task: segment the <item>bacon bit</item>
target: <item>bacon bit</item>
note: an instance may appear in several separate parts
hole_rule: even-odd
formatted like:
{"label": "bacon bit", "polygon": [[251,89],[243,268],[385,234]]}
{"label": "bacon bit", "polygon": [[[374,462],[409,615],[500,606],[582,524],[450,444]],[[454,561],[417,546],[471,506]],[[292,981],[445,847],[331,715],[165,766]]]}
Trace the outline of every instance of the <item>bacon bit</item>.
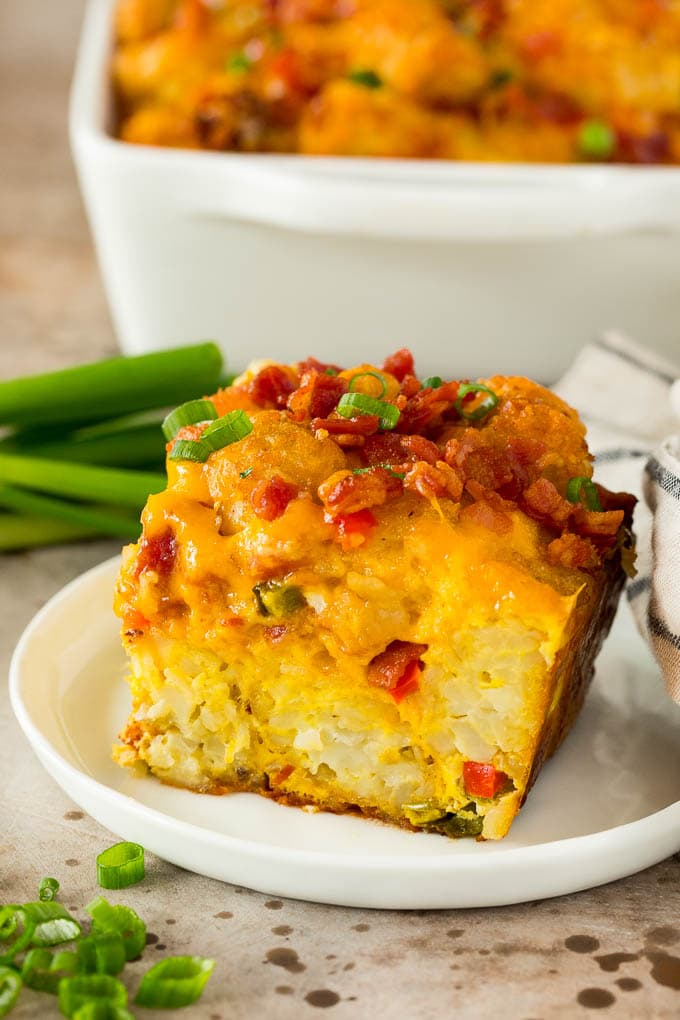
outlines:
{"label": "bacon bit", "polygon": [[288,408],[292,413],[295,421],[302,422],[308,418],[319,419],[327,418],[335,409],[340,398],[347,389],[346,381],[335,376],[326,375],[315,370],[309,370],[302,375],[300,387],[293,392],[288,399]]}
{"label": "bacon bit", "polygon": [[361,475],[354,474],[350,471],[339,471],[334,473],[319,486],[318,493],[326,511],[332,514],[351,514],[372,507],[379,506],[403,492],[402,481],[384,468],[377,467]]}
{"label": "bacon bit", "polygon": [[323,430],[334,436],[370,436],[377,432],[380,420],[378,416],[366,414],[346,419],[339,416],[335,418],[314,418],[311,423],[314,432]]}
{"label": "bacon bit", "polygon": [[508,515],[485,501],[477,501],[464,508],[461,513],[461,517],[474,522],[500,535],[508,534],[512,528],[512,522]]}
{"label": "bacon bit", "polygon": [[670,137],[664,132],[658,131],[646,136],[642,136],[621,132],[618,136],[618,156],[622,161],[636,164],[651,165],[663,163],[670,158]]}
{"label": "bacon bit", "polygon": [[467,794],[484,799],[493,799],[507,783],[509,777],[503,772],[499,771],[491,764],[469,761],[465,761],[463,765],[463,782]]}
{"label": "bacon bit", "polygon": [[403,463],[406,458],[402,437],[392,432],[387,432],[366,437],[362,452],[368,466],[377,466],[383,464],[395,465]]}
{"label": "bacon bit", "polygon": [[255,403],[262,407],[269,407],[284,408],[290,395],[296,387],[291,375],[278,365],[267,365],[251,380],[247,387],[248,392]]}
{"label": "bacon bit", "polygon": [[196,441],[200,439],[203,433],[210,423],[205,421],[204,423],[182,426],[178,431],[173,439],[166,443],[166,450],[169,454],[177,441],[182,440]]}
{"label": "bacon bit", "polygon": [[574,569],[594,569],[600,566],[600,558],[593,543],[574,534],[567,532],[550,543],[547,548],[547,561],[554,566],[559,566]]}
{"label": "bacon bit", "polygon": [[177,543],[173,532],[169,529],[158,536],[148,537],[144,536],[141,540],[137,560],[137,577],[146,569],[155,571],[159,576],[167,576],[173,569],[177,552]]}
{"label": "bacon bit", "polygon": [[340,544],[343,550],[347,551],[356,548],[365,543],[378,523],[375,517],[370,510],[362,510],[352,514],[334,516],[328,513],[323,514],[326,523],[333,525],[335,532],[335,538]]}
{"label": "bacon bit", "polygon": [[554,484],[543,476],[537,480],[524,491],[522,500],[523,508],[528,515],[546,525],[561,530],[565,528],[574,510],[574,506],[561,496]]}
{"label": "bacon bit", "polygon": [[240,617],[236,616],[230,616],[228,617],[222,617],[219,621],[220,626],[226,627],[229,626],[234,627],[245,626],[245,620]]}
{"label": "bacon bit", "polygon": [[[459,439],[452,439],[446,444],[445,455],[446,462],[460,471],[465,481],[472,480],[487,489],[496,491],[504,487],[512,486],[515,478],[511,465],[502,451],[492,446],[480,431],[469,427]],[[519,495],[518,491],[511,494],[515,496]]]}
{"label": "bacon bit", "polygon": [[525,58],[532,61],[538,61],[546,57],[556,55],[561,51],[563,42],[561,34],[553,30],[543,30],[534,32],[523,37],[520,43],[520,51]]}
{"label": "bacon bit", "polygon": [[424,437],[417,435],[409,435],[401,437],[401,444],[404,449],[413,459],[433,465],[442,460],[442,455],[436,444]]}
{"label": "bacon bit", "polygon": [[273,80],[273,87],[268,88],[269,98],[274,99],[282,99],[285,95],[302,96],[307,95],[308,89],[304,77],[303,69],[300,60],[300,56],[293,48],[286,48],[275,54],[269,61],[267,69],[269,75]]}
{"label": "bacon bit", "polygon": [[269,775],[269,782],[270,786],[278,786],[291,776],[295,769],[291,764],[286,764],[281,770],[274,774]]}
{"label": "bacon bit", "polygon": [[400,395],[404,396],[407,398],[413,396],[421,390],[421,382],[413,375],[407,374],[401,382]]}
{"label": "bacon bit", "polygon": [[264,628],[263,632],[265,638],[269,643],[276,644],[284,638],[288,630],[287,625],[283,624],[273,625],[274,626]]}
{"label": "bacon bit", "polygon": [[123,629],[127,632],[133,632],[142,633],[151,623],[142,613],[135,609],[132,609],[125,612],[123,618]]}
{"label": "bacon bit", "polygon": [[458,396],[459,385],[458,381],[451,381],[436,389],[421,390],[413,396],[409,398],[404,406],[400,408],[401,416],[396,428],[398,432],[405,434],[422,434],[426,428],[434,428],[441,424],[445,413],[451,411]]}
{"label": "bacon bit", "polygon": [[[382,688],[393,693],[403,685],[412,685],[413,680],[418,680],[412,673],[411,668],[414,664],[420,672],[424,665],[420,663],[421,656],[427,651],[428,645],[396,640],[390,643],[384,651],[373,658],[369,664],[367,678],[370,685]],[[400,700],[410,691],[406,690],[396,700]]]}
{"label": "bacon bit", "polygon": [[425,666],[419,661],[413,661],[407,668],[404,674],[398,682],[396,687],[390,692],[395,702],[398,704],[407,696],[419,690],[420,674]]}
{"label": "bacon bit", "polygon": [[306,372],[316,372],[320,374],[326,374],[329,369],[334,373],[338,373],[342,371],[341,367],[333,364],[323,363],[311,356],[303,361],[298,363],[296,367],[301,378]]}
{"label": "bacon bit", "polygon": [[382,370],[392,375],[401,383],[407,375],[414,376],[415,372],[413,354],[406,348],[401,348],[385,360],[382,366]]}
{"label": "bacon bit", "polygon": [[256,515],[265,521],[272,521],[282,516],[288,505],[297,495],[299,491],[297,487],[287,482],[281,477],[276,475],[271,480],[258,483],[251,494],[250,500]]}
{"label": "bacon bit", "polygon": [[463,483],[461,478],[448,464],[440,460],[434,465],[420,460],[408,471],[404,480],[404,489],[415,492],[429,500],[436,499],[442,497],[448,497],[455,502],[460,501],[463,491]]}
{"label": "bacon bit", "polygon": [[577,504],[573,509],[573,518],[575,530],[583,537],[591,538],[597,545],[612,545],[615,541],[625,516],[623,510],[599,511],[591,511]]}

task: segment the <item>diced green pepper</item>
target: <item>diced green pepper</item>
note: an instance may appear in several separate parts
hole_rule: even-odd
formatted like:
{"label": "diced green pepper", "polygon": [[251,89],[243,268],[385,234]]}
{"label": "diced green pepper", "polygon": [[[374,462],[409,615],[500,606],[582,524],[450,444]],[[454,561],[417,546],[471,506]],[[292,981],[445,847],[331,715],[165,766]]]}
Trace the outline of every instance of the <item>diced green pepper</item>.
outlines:
{"label": "diced green pepper", "polygon": [[259,613],[264,616],[281,617],[288,616],[304,607],[307,603],[300,588],[292,585],[287,585],[277,581],[265,581],[258,584],[252,589],[256,599]]}

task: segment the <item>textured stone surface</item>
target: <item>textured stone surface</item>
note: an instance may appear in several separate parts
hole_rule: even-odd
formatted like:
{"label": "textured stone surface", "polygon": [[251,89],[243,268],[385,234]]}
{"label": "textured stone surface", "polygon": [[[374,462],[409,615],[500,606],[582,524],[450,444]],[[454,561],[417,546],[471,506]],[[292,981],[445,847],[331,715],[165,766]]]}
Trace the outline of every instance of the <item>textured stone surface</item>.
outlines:
{"label": "textured stone surface", "polygon": [[[612,1018],[671,1018],[680,1015],[680,858],[674,858],[636,877],[578,895],[501,909],[411,913],[358,911],[277,900],[194,876],[155,859],[149,861],[147,881],[113,898],[133,905],[147,921],[151,936],[145,959],[152,962],[166,953],[200,952],[218,959],[216,973],[199,1005],[178,1014],[189,1020],[296,1020],[325,1012],[338,1020],[369,1018],[546,1020],[604,1015]],[[66,92],[82,3],[78,0],[2,0],[0,7],[0,136],[3,140],[0,198],[0,378],[21,371],[45,369],[112,352],[114,344],[66,147]],[[39,877],[50,873],[61,879],[63,900],[79,916],[95,892],[94,856],[111,842],[111,836],[65,797],[34,758],[11,715],[4,681],[0,686],[0,902],[34,898]],[[67,581],[115,551],[115,544],[101,543],[10,556],[0,560],[0,675],[5,676],[11,651],[22,628],[44,601]],[[27,991],[14,1015],[19,1020],[47,1020],[58,1015],[55,1002]],[[131,975],[140,973],[146,963],[131,965]]]}

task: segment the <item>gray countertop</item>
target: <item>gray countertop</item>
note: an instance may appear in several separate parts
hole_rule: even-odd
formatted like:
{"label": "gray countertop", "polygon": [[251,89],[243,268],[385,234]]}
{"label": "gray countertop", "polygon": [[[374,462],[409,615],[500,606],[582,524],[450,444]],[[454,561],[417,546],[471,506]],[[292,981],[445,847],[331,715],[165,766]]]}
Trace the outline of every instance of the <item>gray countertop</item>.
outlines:
{"label": "gray countertop", "polygon": [[[359,911],[280,900],[194,876],[152,857],[145,883],[111,897],[137,908],[152,932],[144,960],[129,967],[132,977],[166,953],[196,953],[216,957],[217,969],[200,1003],[178,1014],[192,1020],[314,1017],[320,1009],[341,1020],[375,1017],[535,1020],[590,1017],[595,1011],[612,1018],[680,1016],[680,854],[640,875],[578,895],[498,909],[408,913]],[[0,377],[52,368],[114,352],[115,344],[66,145],[66,96],[82,4],[81,0],[46,4],[40,0],[3,0],[0,10],[3,55],[0,64],[0,131],[3,167],[0,200]],[[61,880],[64,903],[82,918],[84,906],[97,892],[93,860],[113,838],[66,797],[34,758],[10,711],[5,684],[0,685],[0,902],[34,899],[39,878],[49,874]],[[0,558],[0,670],[4,676],[14,644],[31,615],[63,584],[117,550],[115,544],[103,542],[27,553]],[[27,991],[13,1015],[18,1019],[57,1017],[56,1002]]]}

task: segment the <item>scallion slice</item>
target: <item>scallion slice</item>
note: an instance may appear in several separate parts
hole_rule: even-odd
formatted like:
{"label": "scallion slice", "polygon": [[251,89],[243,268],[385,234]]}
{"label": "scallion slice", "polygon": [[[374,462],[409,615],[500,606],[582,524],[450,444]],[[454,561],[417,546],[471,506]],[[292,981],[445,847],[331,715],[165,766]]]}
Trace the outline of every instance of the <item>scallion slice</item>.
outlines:
{"label": "scallion slice", "polygon": [[405,473],[396,471],[394,469],[390,464],[378,464],[361,468],[355,468],[352,473],[355,475],[361,475],[369,473],[373,471],[377,468],[381,468],[389,472],[392,476],[401,480],[405,479]]}
{"label": "scallion slice", "polygon": [[107,1001],[97,1001],[89,1000],[74,1013],[72,1020],[134,1020],[133,1016],[125,1007],[114,1005]]}
{"label": "scallion slice", "polygon": [[106,931],[118,932],[122,937],[125,949],[126,960],[132,960],[140,955],[146,943],[146,926],[133,909],[123,905],[112,906],[104,897],[98,896],[86,906],[86,910],[93,919],[93,931],[97,932]]}
{"label": "scallion slice", "polygon": [[[477,421],[483,419],[497,406],[499,398],[490,388],[482,384],[474,383],[464,383],[459,385],[458,396],[455,407],[460,416],[466,420],[473,421]],[[485,399],[473,409],[466,410],[463,402],[465,397],[471,394],[477,394],[482,393],[486,394]]]}
{"label": "scallion slice", "polygon": [[378,399],[383,398],[387,391],[387,383],[383,376],[376,372],[370,371],[364,371],[353,376],[349,382],[349,392],[355,392],[355,388],[357,381],[363,378],[371,377],[377,380],[381,385],[381,391],[378,395]]}
{"label": "scallion slice", "polygon": [[573,503],[577,503],[581,502],[582,494],[588,510],[601,512],[602,508],[597,488],[590,478],[583,476],[577,476],[570,479],[567,484],[566,491],[566,497],[569,502]]}
{"label": "scallion slice", "polygon": [[122,889],[137,883],[143,879],[145,874],[144,850],[141,845],[131,842],[120,842],[99,854],[96,860],[98,885],[106,889]]}
{"label": "scallion slice", "polygon": [[435,389],[439,388],[443,385],[443,381],[441,377],[436,376],[426,378],[422,381],[421,386],[424,389],[428,388]]}
{"label": "scallion slice", "polygon": [[25,903],[22,908],[35,926],[31,939],[31,946],[51,946],[70,941],[79,937],[81,933],[81,925],[71,916],[63,905],[54,901]]}
{"label": "scallion slice", "polygon": [[375,71],[368,69],[356,69],[351,71],[347,74],[347,78],[354,83],[370,89],[377,89],[381,87],[383,83],[382,79]]}
{"label": "scallion slice", "polygon": [[16,1003],[20,993],[22,985],[22,980],[20,976],[13,968],[5,966],[0,966],[0,1017],[6,1016],[12,1009]]}
{"label": "scallion slice", "polygon": [[361,393],[345,393],[340,399],[336,409],[339,414],[346,418],[351,418],[357,413],[375,415],[379,417],[379,427],[384,430],[392,430],[398,422],[400,417],[399,409],[394,405]]}
{"label": "scallion slice", "polygon": [[253,431],[253,426],[247,414],[242,409],[236,409],[219,418],[204,431],[200,440],[207,445],[211,451],[215,451],[240,440],[244,438]]}
{"label": "scallion slice", "polygon": [[24,984],[34,990],[57,995],[59,984],[64,978],[74,976],[79,970],[78,959],[75,953],[67,951],[52,953],[46,948],[33,948],[25,957],[21,971],[22,980]]}
{"label": "scallion slice", "polygon": [[122,971],[126,962],[125,947],[121,934],[116,931],[96,931],[92,934],[79,940],[77,944],[77,954],[80,970],[89,973],[100,973],[112,975],[116,975]]}
{"label": "scallion slice", "polygon": [[38,891],[39,901],[50,901],[54,899],[60,887],[60,883],[55,878],[49,877],[45,877],[40,881]]}
{"label": "scallion slice", "polygon": [[177,440],[174,445],[169,455],[169,460],[184,460],[201,463],[207,461],[211,451],[209,447],[200,440]]}
{"label": "scallion slice", "polygon": [[197,399],[185,403],[179,406],[167,415],[162,424],[162,430],[167,440],[171,441],[182,427],[202,422],[215,420],[218,416],[217,412],[212,401],[205,399]]}
{"label": "scallion slice", "polygon": [[167,958],[154,965],[143,977],[134,1004],[149,1008],[178,1008],[192,1004],[199,999],[214,968],[214,960],[201,957],[179,956]]}
{"label": "scallion slice", "polygon": [[60,983],[58,988],[59,1006],[65,1017],[72,1018],[82,1006],[93,1001],[107,1002],[113,1006],[123,1007],[127,1006],[127,990],[121,981],[109,975],[103,974],[86,974],[63,979]]}
{"label": "scallion slice", "polygon": [[13,938],[9,945],[0,945],[0,965],[10,965],[16,955],[28,948],[30,944],[35,931],[36,925],[35,919],[29,915],[25,908],[17,905],[9,905],[0,912],[0,936],[3,942]]}

